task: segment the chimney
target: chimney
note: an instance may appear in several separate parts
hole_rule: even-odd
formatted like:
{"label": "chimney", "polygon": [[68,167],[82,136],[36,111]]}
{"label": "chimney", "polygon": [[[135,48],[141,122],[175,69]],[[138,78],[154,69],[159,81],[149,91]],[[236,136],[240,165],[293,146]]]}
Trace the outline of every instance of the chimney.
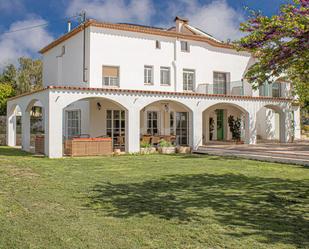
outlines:
{"label": "chimney", "polygon": [[70,19],[67,23],[67,28],[68,30],[67,29],[68,33],[71,31],[71,22]]}
{"label": "chimney", "polygon": [[184,24],[188,24],[189,20],[185,18],[182,18],[178,16],[176,16],[174,20],[175,22],[176,28],[176,32],[182,32],[182,29]]}

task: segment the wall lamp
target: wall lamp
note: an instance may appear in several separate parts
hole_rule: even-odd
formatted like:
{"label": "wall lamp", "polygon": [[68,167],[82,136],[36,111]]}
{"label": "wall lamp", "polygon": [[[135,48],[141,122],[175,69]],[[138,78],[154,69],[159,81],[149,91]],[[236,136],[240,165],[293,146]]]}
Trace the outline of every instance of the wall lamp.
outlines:
{"label": "wall lamp", "polygon": [[101,105],[98,101],[97,104],[97,109],[100,110],[101,110],[102,106]]}

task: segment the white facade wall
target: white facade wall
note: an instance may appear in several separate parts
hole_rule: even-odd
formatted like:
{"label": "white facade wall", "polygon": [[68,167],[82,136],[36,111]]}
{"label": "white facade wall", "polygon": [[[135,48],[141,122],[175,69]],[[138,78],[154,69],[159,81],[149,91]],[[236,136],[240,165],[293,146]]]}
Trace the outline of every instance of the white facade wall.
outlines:
{"label": "white facade wall", "polygon": [[264,107],[257,113],[257,119],[264,122],[258,122],[257,125],[257,132],[258,138],[265,140],[279,140],[280,138],[280,120],[279,116],[280,114],[274,110]]}
{"label": "white facade wall", "polygon": [[[83,83],[83,32],[79,32],[79,33],[66,40],[55,47],[44,53],[43,58],[43,85],[44,87],[52,85],[59,86],[70,86],[87,87],[88,85],[87,83]],[[89,29],[86,29],[86,54],[85,59],[87,69],[89,66]],[[90,77],[88,71],[86,72],[86,78]],[[63,55],[63,47],[65,47],[65,52]]]}
{"label": "white facade wall", "polygon": [[[250,54],[238,52],[230,49],[216,48],[204,42],[188,41],[190,48],[190,52],[182,52],[179,39],[133,32],[122,31],[95,27],[86,28],[86,67],[87,83],[83,83],[83,32],[80,32],[72,37],[46,52],[43,56],[43,78],[44,86],[55,85],[77,86],[98,88],[102,88],[102,66],[120,66],[120,88],[126,89],[150,90],[183,92],[183,69],[191,69],[195,71],[195,81],[196,85],[206,83],[213,84],[213,72],[226,72],[230,74],[230,81],[232,82],[241,80],[250,60]],[[171,82],[170,86],[164,86],[160,85],[160,66],[171,68]],[[144,85],[144,65],[153,66],[154,70],[154,85]],[[161,49],[155,48],[156,40],[160,41],[161,45]],[[65,48],[65,54],[60,57],[63,45]]]}
{"label": "white facade wall", "polygon": [[[171,72],[171,86],[160,86],[160,66],[170,67],[172,73],[174,56],[174,40],[162,37],[146,35],[138,33],[128,32],[91,27],[91,35],[90,39],[91,43],[90,52],[90,87],[102,88],[102,66],[120,66],[120,88],[125,89],[153,90],[168,91],[174,91],[174,76]],[[144,85],[144,65],[154,66],[154,85]],[[161,40],[161,49],[156,49],[155,44],[156,40]]]}

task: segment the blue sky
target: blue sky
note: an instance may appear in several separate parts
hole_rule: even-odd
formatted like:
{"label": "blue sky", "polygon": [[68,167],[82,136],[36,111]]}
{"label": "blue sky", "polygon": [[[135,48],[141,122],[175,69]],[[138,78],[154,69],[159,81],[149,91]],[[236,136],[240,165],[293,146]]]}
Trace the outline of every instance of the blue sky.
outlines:
{"label": "blue sky", "polygon": [[[278,13],[279,7],[282,3],[288,2],[290,0],[168,0],[60,0],[0,0],[0,69],[6,64],[12,62],[14,63],[19,56],[30,56],[35,57],[39,56],[38,50],[62,34],[66,31],[66,22],[61,19],[74,15],[82,10],[86,10],[88,17],[110,22],[127,22],[157,26],[168,27],[173,25],[173,18],[178,15],[188,18],[192,25],[200,28],[222,40],[233,39],[237,39],[242,35],[238,29],[239,23],[243,21],[247,18],[247,14],[244,10],[244,5],[253,9],[262,11],[265,15],[272,15]],[[41,27],[34,29],[20,32],[8,33],[8,32],[48,22],[48,26]]]}

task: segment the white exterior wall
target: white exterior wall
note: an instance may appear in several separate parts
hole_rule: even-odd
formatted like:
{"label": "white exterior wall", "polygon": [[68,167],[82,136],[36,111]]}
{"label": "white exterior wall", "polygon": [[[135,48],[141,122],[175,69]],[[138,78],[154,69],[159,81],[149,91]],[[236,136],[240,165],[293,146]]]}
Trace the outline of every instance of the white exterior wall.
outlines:
{"label": "white exterior wall", "polygon": [[[153,36],[130,32],[128,32],[91,27],[90,70],[90,87],[102,88],[102,67],[103,65],[120,67],[120,88],[125,89],[153,90],[168,91],[174,91],[173,81],[174,82],[173,70],[174,50],[174,44],[173,39],[162,37]],[[171,86],[160,86],[160,66],[171,67]],[[144,65],[154,66],[154,85],[144,85]],[[156,40],[161,40],[161,49],[156,49],[155,44]]]}
{"label": "white exterior wall", "polygon": [[[53,85],[77,86],[98,88],[102,87],[102,65],[116,66],[120,66],[120,88],[125,89],[171,91],[183,92],[183,69],[195,69],[196,85],[204,83],[213,84],[213,71],[230,73],[230,81],[240,81],[248,65],[250,58],[249,54],[237,52],[230,49],[218,48],[212,46],[204,42],[188,41],[190,48],[190,52],[182,52],[179,39],[133,32],[122,31],[95,27],[86,28],[86,65],[87,69],[86,76],[88,83],[83,83],[83,33],[82,31],[48,51],[43,56],[43,78],[44,86]],[[160,66],[171,68],[171,86],[166,86],[160,85]],[[144,85],[144,65],[154,66],[154,85]],[[156,49],[155,44],[156,40],[161,41],[161,49]],[[65,46],[65,54],[61,57],[62,46]]]}
{"label": "white exterior wall", "polygon": [[[43,54],[43,85],[44,87],[52,85],[59,86],[75,86],[88,87],[88,83],[83,83],[83,32],[79,32],[79,33],[61,43],[55,47]],[[89,68],[89,42],[86,42],[86,67]],[[86,41],[89,41],[89,29],[86,29]],[[62,55],[62,47],[65,46],[65,54]],[[88,72],[86,72],[86,78],[88,78]]]}
{"label": "white exterior wall", "polygon": [[257,114],[257,132],[258,138],[268,140],[279,140],[280,138],[280,120],[279,113],[278,113],[271,109],[263,107]]}
{"label": "white exterior wall", "polygon": [[179,70],[180,82],[180,86],[178,90],[182,92],[182,69],[191,69],[195,70],[196,80],[196,85],[204,83],[213,84],[213,72],[225,72],[230,74],[230,82],[236,81],[240,81],[242,79],[248,63],[249,63],[250,57],[244,53],[236,52],[230,49],[217,48],[203,42],[188,41],[190,45],[190,52],[180,52],[180,44],[177,53],[177,66]]}
{"label": "white exterior wall", "polygon": [[[149,35],[137,33],[91,27],[90,70],[90,87],[102,87],[102,65],[120,66],[120,88],[127,89],[170,91],[183,92],[182,80],[183,69],[195,69],[196,85],[203,83],[213,83],[213,72],[216,71],[230,73],[230,81],[240,81],[242,78],[250,59],[248,54],[236,52],[229,49],[222,49],[213,47],[204,42],[200,42],[188,41],[190,48],[190,52],[182,52],[180,46],[180,39]],[[171,71],[171,86],[160,86],[160,66],[170,67]],[[154,66],[154,85],[148,85],[144,84],[144,65]],[[161,42],[161,49],[156,49],[155,44],[156,39]]]}

